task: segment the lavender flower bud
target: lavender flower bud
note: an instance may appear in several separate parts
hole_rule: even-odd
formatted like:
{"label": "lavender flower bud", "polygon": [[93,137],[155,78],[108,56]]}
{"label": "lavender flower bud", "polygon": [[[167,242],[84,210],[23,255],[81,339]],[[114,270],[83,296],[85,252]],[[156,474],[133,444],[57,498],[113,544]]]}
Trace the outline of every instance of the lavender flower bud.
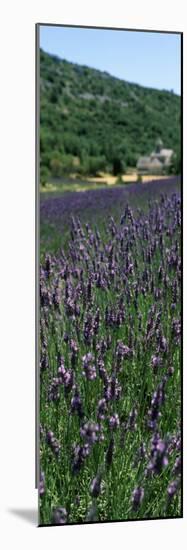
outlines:
{"label": "lavender flower bud", "polygon": [[45,493],[45,476],[43,470],[40,474],[39,490],[39,493],[40,497],[44,495],[43,494]]}
{"label": "lavender flower bud", "polygon": [[75,392],[73,398],[71,400],[71,410],[74,414],[76,411],[78,415],[80,419],[81,418],[85,415],[83,413],[82,402],[77,389]]}
{"label": "lavender flower bud", "polygon": [[179,485],[179,480],[175,480],[171,482],[168,487],[167,490],[168,495],[169,499],[173,498],[175,495],[178,489]]}
{"label": "lavender flower bud", "polygon": [[181,456],[177,457],[172,471],[174,475],[178,475],[181,474],[181,457],[179,457]]}
{"label": "lavender flower bud", "polygon": [[82,447],[79,445],[74,444],[73,449],[72,466],[72,470],[73,474],[78,474],[83,464],[84,460],[88,455],[89,457],[90,451],[91,449],[89,444],[87,443],[85,443]]}
{"label": "lavender flower bud", "polygon": [[120,424],[119,417],[117,413],[116,413],[110,417],[109,420],[109,426],[111,430],[117,429],[118,428]]}
{"label": "lavender flower bud", "polygon": [[137,415],[138,413],[136,408],[133,408],[130,413],[129,416],[128,420],[127,427],[130,431],[136,430],[137,426],[136,421]]}
{"label": "lavender flower bud", "polygon": [[59,389],[59,385],[60,383],[59,378],[53,378],[53,379],[50,385],[49,384],[48,393],[48,397],[49,401],[57,401],[60,397]]}
{"label": "lavender flower bud", "polygon": [[151,365],[155,373],[157,371],[158,367],[162,365],[162,360],[160,359],[161,358],[155,355],[154,354],[151,358]]}
{"label": "lavender flower bud", "polygon": [[54,509],[52,515],[52,523],[57,524],[63,525],[67,523],[67,512],[65,508],[59,508],[61,507]]}
{"label": "lavender flower bud", "polygon": [[133,510],[136,511],[138,511],[137,510],[141,504],[142,501],[144,497],[144,489],[140,487],[136,487],[138,488],[135,488],[132,494],[132,500],[131,498]]}
{"label": "lavender flower bud", "polygon": [[83,374],[87,379],[88,380],[94,380],[96,377],[96,369],[94,364],[93,366],[93,358],[91,353],[89,353],[83,357]]}
{"label": "lavender flower bud", "polygon": [[165,468],[168,464],[168,452],[167,448],[168,446],[165,440],[160,439],[158,434],[155,434],[155,435],[152,441],[151,456],[152,456],[151,460],[148,465],[147,469],[147,473],[149,473],[160,474],[163,468]]}
{"label": "lavender flower bud", "polygon": [[101,475],[99,474],[92,480],[90,488],[90,493],[92,497],[97,498],[99,495],[101,491]]}
{"label": "lavender flower bud", "polygon": [[56,457],[58,457],[60,450],[60,445],[56,438],[55,438],[53,433],[52,431],[48,431],[46,435],[46,441],[48,445],[49,445],[53,453],[54,453]]}
{"label": "lavender flower bud", "polygon": [[100,440],[100,435],[101,427],[97,424],[93,422],[86,422],[80,429],[80,433],[81,437],[83,437],[89,445],[90,445]]}
{"label": "lavender flower bud", "polygon": [[97,416],[98,420],[104,420],[105,418],[105,417],[107,410],[107,403],[105,398],[104,398],[100,400],[98,404],[97,412]]}

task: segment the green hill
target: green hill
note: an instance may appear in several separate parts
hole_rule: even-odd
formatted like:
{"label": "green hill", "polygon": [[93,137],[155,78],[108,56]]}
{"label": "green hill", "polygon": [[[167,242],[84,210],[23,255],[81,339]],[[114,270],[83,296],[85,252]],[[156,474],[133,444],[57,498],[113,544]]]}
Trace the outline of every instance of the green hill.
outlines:
{"label": "green hill", "polygon": [[74,171],[83,174],[95,174],[98,170],[112,171],[117,173],[135,165],[139,156],[150,153],[154,149],[156,138],[161,137],[165,147],[174,149],[179,155],[180,147],[180,123],[181,99],[171,91],[160,91],[124,81],[114,77],[107,73],[60,59],[41,50],[40,55],[40,142],[41,180],[45,180],[48,176],[59,177]]}

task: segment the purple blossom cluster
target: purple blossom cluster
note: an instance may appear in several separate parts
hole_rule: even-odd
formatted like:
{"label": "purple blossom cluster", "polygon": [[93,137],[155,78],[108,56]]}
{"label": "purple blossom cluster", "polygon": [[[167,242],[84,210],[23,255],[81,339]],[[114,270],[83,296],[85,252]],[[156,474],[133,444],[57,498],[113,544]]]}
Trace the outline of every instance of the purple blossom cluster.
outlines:
{"label": "purple blossom cluster", "polygon": [[132,506],[134,511],[137,511],[138,507],[139,508],[144,497],[144,489],[140,487],[138,487],[134,489],[132,495]]}
{"label": "purple blossom cluster", "polygon": [[45,477],[44,472],[41,472],[40,475],[39,489],[39,493],[40,497],[44,495],[45,491]]}
{"label": "purple blossom cluster", "polygon": [[102,431],[103,433],[102,427],[100,424],[93,422],[90,421],[86,423],[80,428],[80,434],[81,436],[87,443],[91,445],[96,442],[99,441],[103,440],[104,437]]}
{"label": "purple blossom cluster", "polygon": [[92,353],[89,352],[89,353],[84,356],[83,359],[83,374],[87,379],[88,380],[94,380],[96,377],[96,369],[94,364],[93,363],[93,358]]}
{"label": "purple blossom cluster", "polygon": [[61,447],[59,443],[55,437],[53,432],[52,431],[48,431],[46,435],[46,442],[49,446],[56,457],[60,456],[59,455],[60,449]]}
{"label": "purple blossom cluster", "polygon": [[83,446],[76,444],[73,445],[72,462],[72,470],[73,474],[78,474],[83,464],[85,459],[89,456],[91,449],[91,447],[89,443],[85,443]]}
{"label": "purple blossom cluster", "polygon": [[78,389],[75,387],[73,396],[71,400],[71,412],[73,413],[77,413],[80,419],[84,416],[82,401],[80,396],[79,393]]}
{"label": "purple blossom cluster", "polygon": [[150,473],[156,474],[160,474],[164,468],[168,465],[168,448],[167,450],[168,445],[166,440],[161,439],[158,433],[155,433],[152,439],[151,446],[151,451],[150,453],[151,459],[148,464],[146,472],[149,474]]}
{"label": "purple blossom cluster", "polygon": [[101,480],[102,478],[100,473],[92,480],[90,488],[90,492],[92,497],[96,498],[100,495],[101,489]]}

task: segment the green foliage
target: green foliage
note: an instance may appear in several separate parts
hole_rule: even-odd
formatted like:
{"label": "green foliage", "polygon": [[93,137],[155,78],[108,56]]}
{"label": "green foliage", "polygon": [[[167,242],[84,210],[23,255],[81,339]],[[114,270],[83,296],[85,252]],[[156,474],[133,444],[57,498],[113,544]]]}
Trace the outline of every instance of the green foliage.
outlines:
{"label": "green foliage", "polygon": [[56,177],[60,177],[62,174],[62,166],[63,168],[62,162],[59,158],[55,157],[51,159],[50,163],[50,167],[52,176]]}
{"label": "green foliage", "polygon": [[[79,173],[84,174],[94,174],[101,170],[109,170],[114,174],[122,173],[126,167],[135,166],[139,155],[149,154],[154,149],[156,138],[160,137],[166,147],[171,148],[177,153],[180,148],[180,97],[170,92],[156,90],[129,83],[113,77],[106,73],[87,67],[68,62],[46,53],[41,50],[40,57],[40,112],[41,116],[40,133],[40,144],[41,166],[49,169],[49,175],[66,173],[73,170],[72,156],[76,156],[80,159]],[[180,163],[177,159],[172,169],[176,173],[180,168]],[[57,163],[56,152],[60,155]]]}
{"label": "green foliage", "polygon": [[176,175],[181,174],[181,157],[179,147],[176,152],[173,154],[170,166],[168,168],[168,174],[172,174]]}
{"label": "green foliage", "polygon": [[47,167],[45,166],[41,166],[40,173],[40,182],[43,187],[45,187],[46,184],[49,176],[49,171]]}
{"label": "green foliage", "polygon": [[103,156],[99,157],[90,157],[89,160],[89,173],[92,175],[97,175],[98,172],[105,169],[106,167],[106,158]]}
{"label": "green foliage", "polygon": [[125,172],[126,168],[125,164],[122,158],[122,157],[118,156],[120,155],[114,157],[112,162],[113,168],[113,175],[117,175],[121,174]]}

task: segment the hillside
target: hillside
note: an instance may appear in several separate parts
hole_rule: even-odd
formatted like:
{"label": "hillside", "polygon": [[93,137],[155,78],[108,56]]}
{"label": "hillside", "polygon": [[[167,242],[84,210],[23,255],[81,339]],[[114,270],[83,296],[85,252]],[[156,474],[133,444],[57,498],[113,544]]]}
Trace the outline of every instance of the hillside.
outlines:
{"label": "hillside", "polygon": [[77,171],[81,174],[94,174],[101,169],[116,173],[135,165],[140,154],[150,154],[159,135],[162,139],[165,147],[174,149],[177,153],[180,149],[180,97],[171,92],[165,91],[160,91],[124,81],[103,72],[84,66],[78,65],[48,54],[40,50],[40,143],[41,177],[43,181],[50,176],[57,177]]}

